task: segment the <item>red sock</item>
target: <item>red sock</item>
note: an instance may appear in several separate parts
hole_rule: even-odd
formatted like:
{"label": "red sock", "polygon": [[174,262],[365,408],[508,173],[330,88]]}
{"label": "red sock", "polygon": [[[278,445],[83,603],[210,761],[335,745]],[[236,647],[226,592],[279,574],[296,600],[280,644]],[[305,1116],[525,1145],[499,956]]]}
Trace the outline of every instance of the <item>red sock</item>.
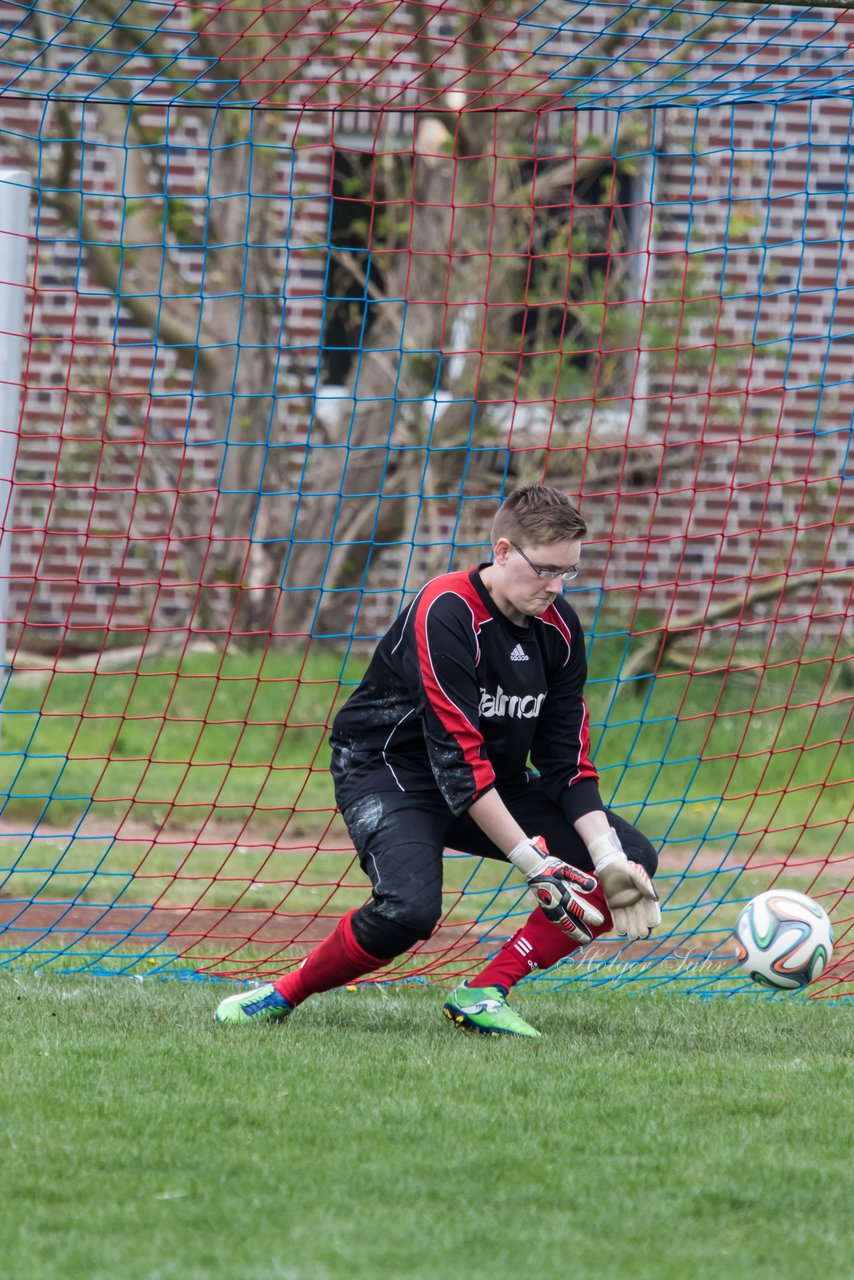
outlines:
{"label": "red sock", "polygon": [[311,995],[341,986],[388,963],[390,959],[379,959],[366,952],[357,941],[352,930],[351,919],[353,911],[341,918],[333,932],[310,953],[300,967],[275,981],[272,986],[295,1007]]}
{"label": "red sock", "polygon": [[[540,908],[536,908],[526,922],[487,964],[480,974],[467,980],[470,987],[502,986],[508,990],[529,973],[537,969],[546,970],[581,946],[547,919]],[[604,924],[593,930],[594,937],[611,930],[612,922],[601,888],[597,885],[596,891],[586,896],[605,916]]]}

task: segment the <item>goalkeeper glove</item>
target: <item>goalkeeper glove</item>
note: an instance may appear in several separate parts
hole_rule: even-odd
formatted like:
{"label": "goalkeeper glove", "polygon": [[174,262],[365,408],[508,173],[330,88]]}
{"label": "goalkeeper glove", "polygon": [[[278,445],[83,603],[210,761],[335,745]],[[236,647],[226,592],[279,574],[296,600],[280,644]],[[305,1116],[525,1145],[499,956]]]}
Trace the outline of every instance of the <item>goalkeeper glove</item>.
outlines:
{"label": "goalkeeper glove", "polygon": [[516,846],[507,857],[524,875],[546,917],[574,941],[582,945],[592,940],[592,930],[604,924],[604,916],[581,895],[592,893],[596,887],[596,880],[550,855],[542,837],[532,837]]}
{"label": "goalkeeper glove", "polygon": [[594,864],[596,875],[601,885],[612,916],[616,933],[634,940],[646,939],[660,922],[661,917],[657,892],[647,873],[638,863],[628,860],[616,832],[610,827],[607,833],[596,838],[589,846],[589,852]]}

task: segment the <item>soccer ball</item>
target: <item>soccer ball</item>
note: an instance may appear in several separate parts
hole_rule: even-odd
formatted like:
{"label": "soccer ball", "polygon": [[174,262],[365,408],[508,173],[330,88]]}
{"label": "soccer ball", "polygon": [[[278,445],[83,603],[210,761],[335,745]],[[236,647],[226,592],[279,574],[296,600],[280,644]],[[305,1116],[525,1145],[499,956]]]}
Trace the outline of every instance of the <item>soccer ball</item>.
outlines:
{"label": "soccer ball", "polygon": [[824,909],[816,902],[800,892],[784,889],[771,889],[752,899],[741,911],[734,932],[738,961],[747,975],[755,982],[775,990],[790,990],[802,988],[819,977],[831,959],[833,946],[833,935],[830,921]]}

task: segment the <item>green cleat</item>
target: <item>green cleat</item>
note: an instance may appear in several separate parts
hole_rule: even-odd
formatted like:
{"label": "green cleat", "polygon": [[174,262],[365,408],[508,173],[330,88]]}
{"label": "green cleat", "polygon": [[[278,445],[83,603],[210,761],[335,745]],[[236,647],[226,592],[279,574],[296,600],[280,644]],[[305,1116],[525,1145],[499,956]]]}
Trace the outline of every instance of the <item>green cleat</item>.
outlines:
{"label": "green cleat", "polygon": [[292,1005],[270,984],[266,984],[258,988],[227,997],[218,1006],[213,1017],[217,1023],[244,1024],[251,1022],[266,1022],[283,1020],[292,1010]]}
{"label": "green cleat", "polygon": [[501,987],[471,988],[464,983],[446,1002],[443,1008],[444,1015],[457,1027],[487,1035],[512,1035],[538,1039],[542,1035],[510,1008],[505,990]]}

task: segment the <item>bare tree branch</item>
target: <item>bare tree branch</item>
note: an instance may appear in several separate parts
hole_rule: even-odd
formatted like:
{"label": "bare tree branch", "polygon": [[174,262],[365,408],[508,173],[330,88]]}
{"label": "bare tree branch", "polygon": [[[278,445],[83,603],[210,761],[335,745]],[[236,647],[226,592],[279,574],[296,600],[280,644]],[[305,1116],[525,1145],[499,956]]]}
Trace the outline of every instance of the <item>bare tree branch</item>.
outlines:
{"label": "bare tree branch", "polygon": [[750,587],[744,594],[732,597],[680,619],[674,620],[661,630],[654,633],[632,653],[623,665],[619,686],[624,689],[631,682],[643,682],[651,678],[668,665],[669,652],[685,634],[706,629],[710,626],[735,616],[764,602],[792,593],[801,592],[825,584],[848,586],[854,584],[854,569],[830,572],[820,570],[791,576],[782,575]]}

